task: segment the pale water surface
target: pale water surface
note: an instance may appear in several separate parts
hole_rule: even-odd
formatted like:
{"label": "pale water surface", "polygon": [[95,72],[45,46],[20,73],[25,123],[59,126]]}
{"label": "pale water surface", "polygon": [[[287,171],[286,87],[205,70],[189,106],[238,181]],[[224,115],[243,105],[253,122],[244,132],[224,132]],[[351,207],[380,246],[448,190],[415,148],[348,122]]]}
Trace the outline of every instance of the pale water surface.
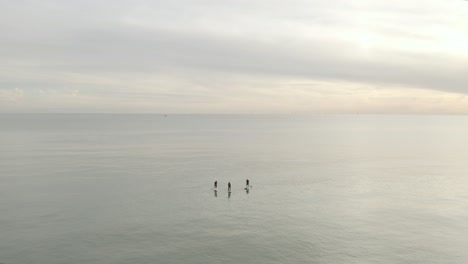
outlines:
{"label": "pale water surface", "polygon": [[[468,117],[432,116],[247,116],[159,115],[0,115],[0,264],[167,263],[393,263],[468,263]],[[221,188],[216,197],[211,189],[216,179]],[[248,194],[243,188],[247,177],[253,186]],[[227,181],[233,184],[232,196],[228,197]]]}

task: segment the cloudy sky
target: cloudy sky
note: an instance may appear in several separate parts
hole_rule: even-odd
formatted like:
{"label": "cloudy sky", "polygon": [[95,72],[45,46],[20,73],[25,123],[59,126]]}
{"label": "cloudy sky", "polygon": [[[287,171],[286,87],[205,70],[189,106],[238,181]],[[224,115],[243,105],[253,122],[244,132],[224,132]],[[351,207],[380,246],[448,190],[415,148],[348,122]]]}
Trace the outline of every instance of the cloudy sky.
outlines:
{"label": "cloudy sky", "polygon": [[61,0],[54,1],[0,0],[0,112],[119,113],[125,112],[134,113],[329,113],[468,114],[468,0],[287,0],[165,0],[159,1],[127,0]]}

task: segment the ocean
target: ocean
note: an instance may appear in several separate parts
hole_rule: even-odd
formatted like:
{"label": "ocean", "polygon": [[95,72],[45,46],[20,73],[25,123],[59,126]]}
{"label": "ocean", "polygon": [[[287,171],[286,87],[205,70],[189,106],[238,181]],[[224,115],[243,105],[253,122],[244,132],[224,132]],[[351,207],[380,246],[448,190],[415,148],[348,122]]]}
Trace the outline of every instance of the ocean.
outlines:
{"label": "ocean", "polygon": [[[53,264],[204,263],[344,263],[468,263],[468,116],[312,115],[171,115],[127,114],[2,114],[0,121],[0,264]],[[244,189],[247,178],[252,186],[248,192]],[[218,182],[219,191],[213,192],[214,180]],[[232,193],[227,192],[228,181],[232,184]]]}

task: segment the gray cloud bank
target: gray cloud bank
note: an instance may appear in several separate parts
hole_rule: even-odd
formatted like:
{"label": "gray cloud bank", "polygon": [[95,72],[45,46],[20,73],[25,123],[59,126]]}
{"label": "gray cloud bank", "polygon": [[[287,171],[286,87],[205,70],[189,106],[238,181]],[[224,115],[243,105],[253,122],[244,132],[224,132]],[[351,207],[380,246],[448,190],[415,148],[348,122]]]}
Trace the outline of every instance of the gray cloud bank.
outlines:
{"label": "gray cloud bank", "polygon": [[[89,95],[108,97],[144,93],[150,90],[155,102],[166,106],[156,110],[175,109],[184,105],[176,100],[186,101],[181,97],[208,98],[212,94],[220,96],[232,96],[233,90],[243,91],[242,82],[250,83],[259,78],[275,83],[276,79],[321,81],[341,83],[359,83],[376,87],[393,85],[413,89],[426,89],[464,94],[468,93],[468,77],[466,73],[468,54],[468,5],[463,1],[346,1],[294,1],[0,1],[0,40],[2,44],[0,48],[0,89],[8,90],[19,89],[37,94],[52,89],[72,91],[76,89]],[[147,85],[141,86],[132,87],[143,79],[151,79]],[[238,93],[237,98],[249,97],[249,93]],[[194,108],[203,106],[202,98]]]}

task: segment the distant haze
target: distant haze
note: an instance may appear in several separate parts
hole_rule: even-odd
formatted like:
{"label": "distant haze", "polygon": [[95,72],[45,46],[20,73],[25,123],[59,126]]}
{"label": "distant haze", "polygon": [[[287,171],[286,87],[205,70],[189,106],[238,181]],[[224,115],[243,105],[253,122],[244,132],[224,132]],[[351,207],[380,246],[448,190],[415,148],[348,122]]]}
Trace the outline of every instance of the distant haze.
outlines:
{"label": "distant haze", "polygon": [[145,1],[141,0],[19,1],[0,0],[0,112],[113,113],[117,112],[142,113],[337,113],[468,114],[468,2],[460,0],[393,1],[373,0],[310,0],[306,1],[246,0],[227,1],[211,0],[190,1],[182,0]]}

